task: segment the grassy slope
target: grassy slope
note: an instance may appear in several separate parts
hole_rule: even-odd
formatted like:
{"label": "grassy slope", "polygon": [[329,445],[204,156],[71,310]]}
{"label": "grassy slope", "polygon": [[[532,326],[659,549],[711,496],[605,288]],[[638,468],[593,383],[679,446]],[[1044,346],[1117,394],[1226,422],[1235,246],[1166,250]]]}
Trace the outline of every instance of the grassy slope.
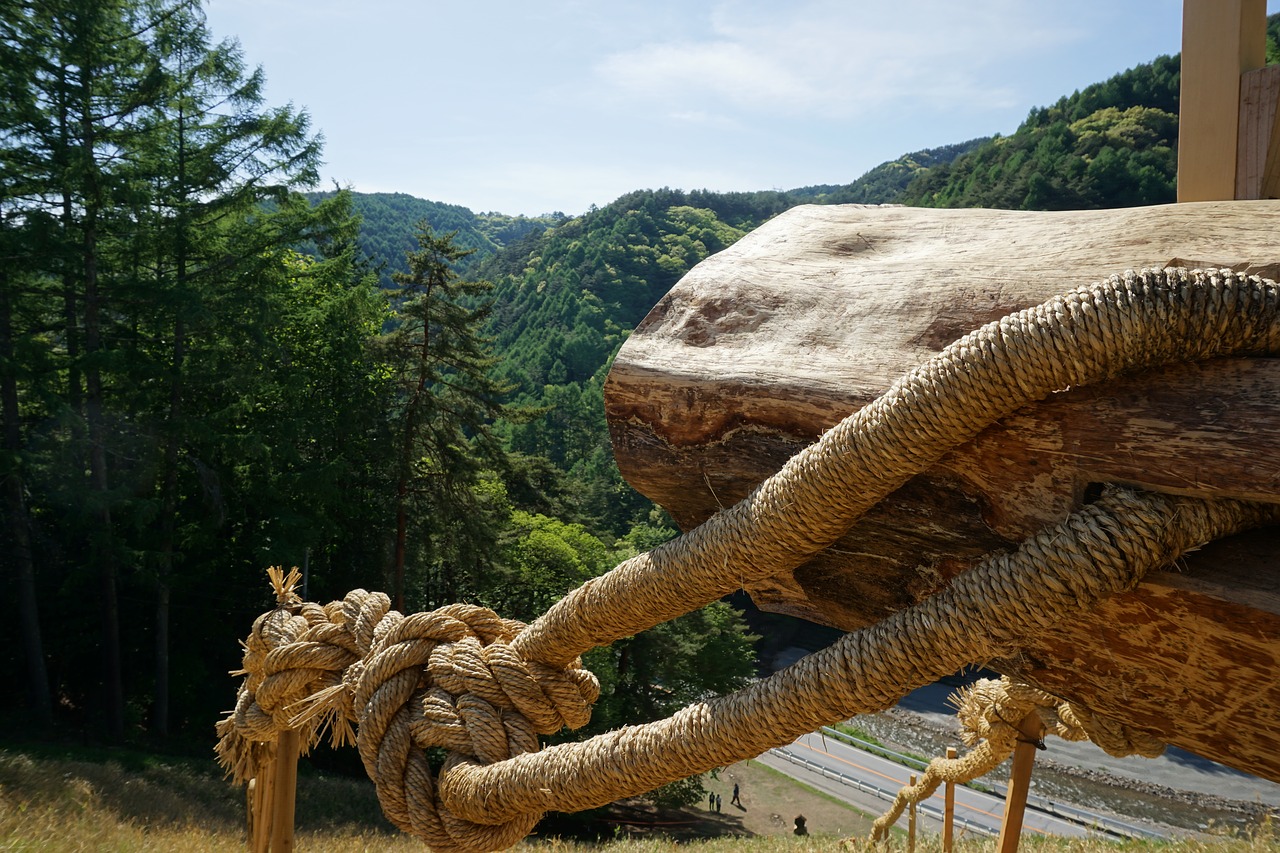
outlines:
{"label": "grassy slope", "polygon": [[[26,748],[0,748],[0,849],[19,851],[149,851],[169,850],[240,851],[244,849],[244,791],[223,781],[213,761],[169,760],[128,752],[67,755],[38,754]],[[708,816],[704,807],[688,810],[679,824],[697,823],[702,830],[722,828],[727,836],[695,842],[704,853],[739,850],[759,852],[832,849],[839,834],[865,835],[866,817],[758,765],[748,763],[723,770],[710,785],[726,799],[722,815]],[[306,851],[423,850],[421,842],[395,832],[380,818],[371,784],[358,780],[308,776],[300,780],[297,849]],[[1250,839],[1227,838],[1162,845],[1118,845],[1108,842],[1028,841],[1024,850],[1091,853],[1156,849],[1170,853],[1258,853],[1280,849],[1280,840],[1271,830],[1265,837]],[[612,853],[646,853],[677,848],[676,842],[634,822],[617,824],[617,840],[607,845]],[[593,846],[532,837],[516,849],[584,849]],[[807,816],[815,834],[804,840],[790,836],[790,819],[801,812]],[[964,853],[992,850],[992,841],[962,841],[956,848]],[[734,781],[741,781],[745,810],[729,806],[728,799]],[[930,852],[939,848],[937,837],[923,839],[917,850]]]}

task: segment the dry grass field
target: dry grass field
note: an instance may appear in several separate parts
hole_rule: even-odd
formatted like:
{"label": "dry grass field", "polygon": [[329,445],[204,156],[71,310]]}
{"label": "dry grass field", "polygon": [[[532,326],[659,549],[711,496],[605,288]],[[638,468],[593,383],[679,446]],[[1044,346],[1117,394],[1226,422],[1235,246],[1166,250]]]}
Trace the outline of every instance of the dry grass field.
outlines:
{"label": "dry grass field", "polygon": [[[67,757],[14,748],[0,750],[0,851],[245,851],[243,791],[223,782],[213,761],[172,760],[131,753]],[[692,808],[659,826],[645,826],[642,820],[615,821],[613,837],[603,842],[567,841],[551,837],[533,837],[516,848],[524,851],[608,849],[609,853],[654,853],[668,851],[775,853],[841,849],[842,836],[865,837],[867,817],[753,763],[731,767],[710,785],[725,789],[725,810],[717,817]],[[299,784],[297,849],[303,853],[423,850],[421,842],[398,833],[381,819],[371,783],[309,774]],[[1254,837],[1213,837],[1169,843],[1119,844],[1103,841],[1027,840],[1022,849],[1035,853],[1126,853],[1137,850],[1164,853],[1260,853],[1280,850],[1280,833],[1267,825]],[[790,816],[805,813],[815,834],[801,839],[790,834]],[[985,853],[994,849],[994,841],[961,840],[959,853]],[[743,782],[745,810],[727,805],[733,779]],[[926,835],[916,847],[922,853],[940,851],[939,839]],[[890,840],[889,849],[905,850],[905,838],[901,834]]]}

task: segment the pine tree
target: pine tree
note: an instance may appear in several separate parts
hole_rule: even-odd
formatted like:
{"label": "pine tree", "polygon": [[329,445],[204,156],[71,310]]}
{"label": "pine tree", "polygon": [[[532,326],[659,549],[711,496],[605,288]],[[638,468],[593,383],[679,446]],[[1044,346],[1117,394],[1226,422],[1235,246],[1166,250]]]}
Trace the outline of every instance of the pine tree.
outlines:
{"label": "pine tree", "polygon": [[396,328],[383,340],[383,350],[395,383],[392,427],[396,444],[395,497],[395,527],[391,584],[396,606],[402,610],[409,595],[407,578],[411,546],[418,563],[421,591],[412,596],[414,605],[436,606],[458,600],[467,574],[483,571],[494,559],[496,531],[481,488],[486,467],[500,467],[503,453],[490,427],[497,418],[520,416],[502,400],[511,388],[494,377],[490,341],[480,331],[490,312],[488,282],[462,281],[452,267],[470,252],[454,245],[452,232],[437,236],[424,221],[416,234],[420,250],[408,254],[409,272],[392,275],[399,288]]}

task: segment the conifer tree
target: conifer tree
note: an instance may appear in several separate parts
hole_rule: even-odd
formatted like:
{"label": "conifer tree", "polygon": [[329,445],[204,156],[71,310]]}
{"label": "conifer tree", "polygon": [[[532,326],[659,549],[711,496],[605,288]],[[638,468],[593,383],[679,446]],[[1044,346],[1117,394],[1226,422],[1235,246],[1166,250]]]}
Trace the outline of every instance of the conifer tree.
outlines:
{"label": "conifer tree", "polygon": [[[457,600],[467,574],[482,571],[494,559],[495,523],[485,501],[482,486],[486,466],[499,467],[503,453],[490,427],[497,418],[518,416],[518,412],[502,401],[511,388],[494,377],[490,340],[480,332],[490,312],[489,283],[461,280],[452,266],[471,252],[455,246],[453,233],[438,235],[423,221],[417,235],[419,250],[408,254],[409,272],[392,275],[399,287],[398,326],[383,340],[383,350],[395,382],[392,426],[396,450],[395,491],[395,527],[391,581],[397,608],[403,608],[407,599],[420,606],[437,606]],[[420,590],[409,596],[407,575],[411,557],[418,561]]]}

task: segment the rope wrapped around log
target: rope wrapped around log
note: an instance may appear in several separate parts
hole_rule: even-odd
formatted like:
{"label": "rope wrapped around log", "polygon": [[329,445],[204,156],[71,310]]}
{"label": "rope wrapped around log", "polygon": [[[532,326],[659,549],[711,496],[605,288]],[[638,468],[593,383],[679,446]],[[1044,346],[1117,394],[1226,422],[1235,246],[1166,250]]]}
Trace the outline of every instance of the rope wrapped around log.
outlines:
{"label": "rope wrapped around log", "polygon": [[[281,593],[281,607],[259,618],[246,645],[243,682],[235,710],[219,723],[219,755],[238,780],[249,779],[264,744],[284,728],[301,728],[312,743],[327,722],[341,742],[355,722],[360,753],[389,819],[440,851],[504,849],[526,834],[545,810],[582,810],[758,754],[820,726],[891,706],[908,691],[971,663],[1009,655],[1024,641],[1066,615],[1135,585],[1144,574],[1213,538],[1276,519],[1276,507],[1110,491],[1059,526],[959,576],[944,591],[737,693],[688,707],[668,719],[537,752],[537,735],[584,724],[599,688],[578,660],[582,653],[714,601],[744,584],[794,568],[834,541],[876,502],[994,421],[1056,391],[1163,364],[1229,355],[1268,355],[1280,352],[1280,292],[1275,283],[1226,271],[1129,271],[993,322],[955,342],[803,450],[745,499],[700,527],[581,586],[527,627],[464,604],[407,617],[390,610],[385,595],[356,591],[321,608]],[[451,750],[435,779],[425,749]]]}

